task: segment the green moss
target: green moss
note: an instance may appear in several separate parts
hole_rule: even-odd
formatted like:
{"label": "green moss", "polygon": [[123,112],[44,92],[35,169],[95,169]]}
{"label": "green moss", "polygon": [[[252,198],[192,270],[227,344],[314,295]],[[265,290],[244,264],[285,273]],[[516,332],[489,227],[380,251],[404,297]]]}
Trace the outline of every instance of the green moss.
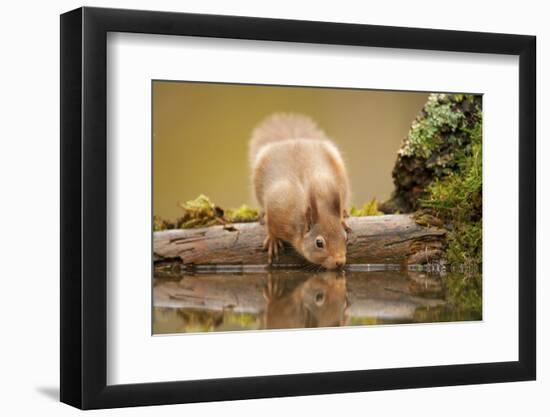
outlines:
{"label": "green moss", "polygon": [[239,207],[240,208],[234,209],[226,209],[224,216],[226,220],[232,223],[243,222],[252,222],[257,220],[259,215],[259,211],[244,204]]}
{"label": "green moss", "polygon": [[378,210],[378,201],[375,199],[373,199],[368,202],[364,204],[362,208],[358,208],[354,205],[351,206],[349,214],[354,217],[373,216],[383,215],[384,213]]}
{"label": "green moss", "polygon": [[456,224],[447,236],[447,241],[446,258],[449,263],[454,264],[479,265],[482,261],[482,228],[481,221],[468,223],[466,222]]}
{"label": "green moss", "polygon": [[215,204],[206,196],[202,194],[195,199],[179,204],[183,212],[181,216],[174,223],[163,219],[158,216],[154,216],[153,221],[153,227],[154,231],[158,231],[178,228],[183,229],[212,226],[217,225],[224,225],[228,223],[247,222],[257,221],[258,217],[258,210],[245,205],[243,205],[236,209],[228,209],[224,210]]}
{"label": "green moss", "polygon": [[442,227],[443,223],[441,219],[437,216],[433,210],[419,210],[412,215],[416,223],[422,226],[427,227]]}
{"label": "green moss", "polygon": [[153,230],[156,231],[166,230],[167,228],[165,222],[158,216],[154,216],[153,219]]}
{"label": "green moss", "polygon": [[201,194],[195,199],[179,204],[183,211],[183,215],[177,220],[176,224],[177,228],[189,228],[210,226],[220,224],[224,224],[223,215],[223,210],[213,204],[207,196]]}
{"label": "green moss", "polygon": [[480,264],[482,260],[482,126],[481,111],[477,116],[478,122],[472,128],[467,130],[470,138],[470,153],[463,152],[457,159],[457,169],[445,177],[436,179],[428,186],[426,196],[420,200],[421,206],[435,210],[437,215],[451,226],[447,238],[446,260],[451,263],[470,264]]}

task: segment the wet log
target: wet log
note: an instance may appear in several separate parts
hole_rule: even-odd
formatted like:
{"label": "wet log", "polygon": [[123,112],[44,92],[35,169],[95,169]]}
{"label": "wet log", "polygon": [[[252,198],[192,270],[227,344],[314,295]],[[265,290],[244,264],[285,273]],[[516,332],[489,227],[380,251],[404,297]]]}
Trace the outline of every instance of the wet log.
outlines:
{"label": "wet log", "polygon": [[[411,215],[383,215],[385,216],[351,217],[346,221],[353,231],[349,234],[347,253],[347,264],[379,263],[384,264],[422,264],[436,261],[441,257],[446,233],[444,229],[431,226],[427,227],[417,224]],[[178,260],[187,265],[266,265],[268,256],[261,246],[266,236],[265,227],[257,223],[239,223],[223,226],[214,226],[203,228],[159,231],[154,233],[154,261]],[[287,244],[273,266],[303,265],[307,262]]]}

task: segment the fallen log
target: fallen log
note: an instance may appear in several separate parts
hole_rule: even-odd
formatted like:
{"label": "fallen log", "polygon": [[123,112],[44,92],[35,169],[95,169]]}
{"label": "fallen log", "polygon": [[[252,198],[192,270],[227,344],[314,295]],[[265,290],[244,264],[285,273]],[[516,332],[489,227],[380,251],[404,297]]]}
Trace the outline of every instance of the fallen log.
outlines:
{"label": "fallen log", "polygon": [[[441,257],[446,234],[445,230],[437,227],[418,225],[411,215],[386,215],[382,216],[352,217],[346,220],[352,231],[348,238],[347,264],[383,263],[402,264],[423,264],[436,261]],[[265,236],[265,227],[255,222],[191,229],[177,229],[154,232],[154,261],[179,260],[186,265],[266,265],[268,256],[262,247]],[[274,266],[304,265],[305,260],[286,244]]]}

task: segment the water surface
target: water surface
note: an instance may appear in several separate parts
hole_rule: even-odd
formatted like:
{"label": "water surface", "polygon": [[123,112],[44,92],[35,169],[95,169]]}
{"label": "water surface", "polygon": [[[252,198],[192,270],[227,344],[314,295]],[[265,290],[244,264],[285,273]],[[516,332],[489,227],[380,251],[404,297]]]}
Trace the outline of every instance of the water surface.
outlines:
{"label": "water surface", "polygon": [[204,271],[196,273],[156,270],[153,282],[153,334],[323,327],[481,320],[481,276],[461,273],[432,273],[394,266],[374,267],[353,267],[349,270],[337,272],[330,271],[318,272],[299,270],[285,270],[241,272]]}

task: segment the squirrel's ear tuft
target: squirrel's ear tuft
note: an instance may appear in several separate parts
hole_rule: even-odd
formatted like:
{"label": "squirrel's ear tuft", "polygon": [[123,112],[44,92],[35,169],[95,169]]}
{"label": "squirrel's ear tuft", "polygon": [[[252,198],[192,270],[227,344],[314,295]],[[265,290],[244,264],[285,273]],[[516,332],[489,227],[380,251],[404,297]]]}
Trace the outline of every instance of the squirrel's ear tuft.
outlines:
{"label": "squirrel's ear tuft", "polygon": [[308,232],[313,226],[313,225],[317,223],[319,218],[317,204],[316,200],[313,194],[311,193],[309,197],[309,204],[306,210],[306,216],[305,214],[306,220],[306,232]]}
{"label": "squirrel's ear tuft", "polygon": [[341,201],[341,197],[340,193],[337,192],[333,194],[332,201],[332,206],[333,212],[339,216],[342,216],[341,205],[342,207]]}
{"label": "squirrel's ear tuft", "polygon": [[305,217],[305,233],[308,233],[311,229],[313,225],[312,212],[311,208],[309,205],[306,210]]}

